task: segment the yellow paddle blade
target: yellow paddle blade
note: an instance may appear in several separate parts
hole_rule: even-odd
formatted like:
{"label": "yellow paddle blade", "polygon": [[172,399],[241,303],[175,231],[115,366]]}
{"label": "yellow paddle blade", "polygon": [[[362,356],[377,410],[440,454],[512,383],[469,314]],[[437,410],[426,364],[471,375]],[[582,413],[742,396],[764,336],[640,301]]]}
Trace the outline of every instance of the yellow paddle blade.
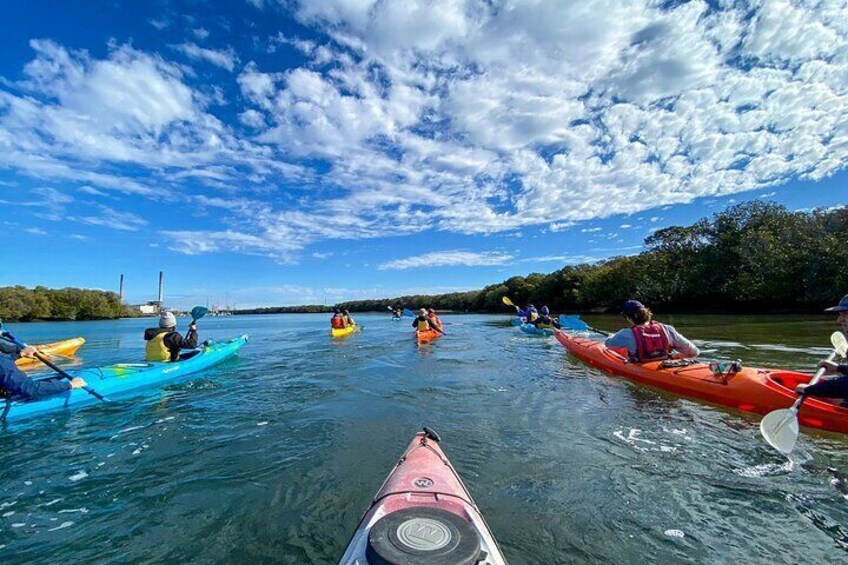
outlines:
{"label": "yellow paddle blade", "polygon": [[514,307],[514,305],[510,299],[506,296],[503,296],[502,299],[503,304],[508,305],[506,306]]}

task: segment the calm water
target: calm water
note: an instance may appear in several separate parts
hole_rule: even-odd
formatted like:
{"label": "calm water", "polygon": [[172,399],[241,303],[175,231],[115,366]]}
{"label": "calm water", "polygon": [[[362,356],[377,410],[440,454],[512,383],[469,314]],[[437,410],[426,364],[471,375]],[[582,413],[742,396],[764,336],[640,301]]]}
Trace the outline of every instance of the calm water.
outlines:
{"label": "calm water", "polygon": [[[332,563],[338,558],[366,506],[413,434],[425,423],[441,433],[443,447],[466,482],[511,563],[762,563],[835,562],[848,560],[848,488],[833,479],[848,471],[848,437],[804,432],[791,462],[772,451],[758,435],[758,418],[700,404],[599,374],[570,359],[554,339],[528,337],[510,326],[507,316],[446,316],[448,336],[418,350],[407,322],[393,322],[385,315],[358,316],[366,331],[336,342],[329,338],[326,316],[290,315],[203,319],[200,337],[226,338],[247,331],[252,339],[238,357],[191,379],[127,400],[10,427],[0,434],[0,562],[9,563],[106,562]],[[824,354],[835,324],[827,318],[679,316],[669,320],[716,358],[742,358],[746,364],[808,369]],[[9,327],[32,344],[80,335],[88,340],[78,359],[87,366],[141,360],[143,319],[114,322],[19,324]],[[616,329],[617,318],[588,317],[590,325]]]}

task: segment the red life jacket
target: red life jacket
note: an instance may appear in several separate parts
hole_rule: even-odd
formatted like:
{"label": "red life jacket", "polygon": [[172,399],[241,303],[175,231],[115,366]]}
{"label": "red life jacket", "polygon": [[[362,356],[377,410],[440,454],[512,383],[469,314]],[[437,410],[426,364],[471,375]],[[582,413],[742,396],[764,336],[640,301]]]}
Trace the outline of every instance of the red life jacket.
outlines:
{"label": "red life jacket", "polygon": [[657,322],[653,322],[644,326],[635,326],[631,328],[636,342],[637,352],[637,362],[643,362],[667,359],[672,350],[668,336],[663,325]]}
{"label": "red life jacket", "polygon": [[335,329],[343,329],[345,326],[345,321],[343,317],[341,316],[335,316],[331,318],[331,327]]}

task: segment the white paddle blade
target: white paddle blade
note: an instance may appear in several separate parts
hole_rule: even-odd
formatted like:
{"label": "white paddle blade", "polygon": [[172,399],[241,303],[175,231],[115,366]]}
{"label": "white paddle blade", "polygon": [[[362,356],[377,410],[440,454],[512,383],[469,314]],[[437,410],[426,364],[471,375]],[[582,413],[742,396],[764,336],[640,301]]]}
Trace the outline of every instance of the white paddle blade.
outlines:
{"label": "white paddle blade", "polygon": [[836,331],[831,336],[831,342],[834,348],[834,350],[838,353],[840,357],[845,357],[848,350],[848,340],[843,333]]}
{"label": "white paddle blade", "polygon": [[760,425],[761,433],[768,443],[783,454],[788,455],[792,452],[796,443],[799,431],[799,427],[796,413],[790,409],[779,409],[771,412],[763,418]]}

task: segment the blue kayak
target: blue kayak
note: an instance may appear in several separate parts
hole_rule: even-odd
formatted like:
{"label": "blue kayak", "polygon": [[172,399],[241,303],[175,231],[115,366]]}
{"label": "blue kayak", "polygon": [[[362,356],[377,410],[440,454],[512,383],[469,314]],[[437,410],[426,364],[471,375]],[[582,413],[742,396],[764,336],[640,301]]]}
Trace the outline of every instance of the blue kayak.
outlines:
{"label": "blue kayak", "polygon": [[[207,368],[235,355],[248,339],[246,334],[230,340],[221,342],[209,341],[196,350],[186,351],[183,355],[188,358],[174,362],[165,362],[126,364],[118,364],[104,367],[69,371],[72,377],[82,377],[90,387],[110,400],[129,392],[153,388],[166,382],[172,381]],[[26,401],[12,399],[6,417],[7,421],[17,421],[51,412],[77,408],[102,403],[83,389],[72,389],[62,394],[51,396],[43,399]],[[0,411],[4,407],[0,401]]]}
{"label": "blue kayak", "polygon": [[514,326],[520,326],[525,323],[524,318],[520,317],[516,317],[511,320],[511,324]]}
{"label": "blue kayak", "polygon": [[522,323],[519,327],[522,331],[530,335],[551,336],[553,335],[553,330],[548,326],[538,327],[532,324],[528,323]]}

